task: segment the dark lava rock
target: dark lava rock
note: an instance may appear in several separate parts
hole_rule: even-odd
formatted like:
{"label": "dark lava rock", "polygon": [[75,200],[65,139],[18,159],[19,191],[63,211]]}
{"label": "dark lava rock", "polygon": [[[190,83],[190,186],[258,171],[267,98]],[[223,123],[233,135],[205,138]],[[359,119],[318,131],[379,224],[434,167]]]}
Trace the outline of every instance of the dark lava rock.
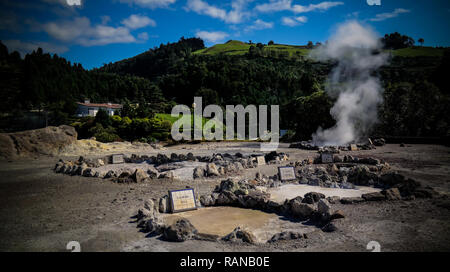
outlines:
{"label": "dark lava rock", "polygon": [[192,153],[188,153],[186,157],[186,160],[191,161],[195,161],[196,159],[196,158]]}
{"label": "dark lava rock", "polygon": [[247,231],[242,229],[239,227],[237,227],[229,234],[222,238],[223,241],[234,242],[243,242],[252,244],[255,243],[256,239],[255,239],[254,235]]}
{"label": "dark lava rock", "polygon": [[198,231],[197,230],[187,219],[180,219],[174,224],[165,229],[163,234],[165,239],[169,241],[180,242],[187,241],[185,240],[193,239],[196,235]]}
{"label": "dark lava rock", "polygon": [[179,161],[179,157],[176,153],[172,153],[170,156],[170,160],[173,162],[175,162]]}
{"label": "dark lava rock", "polygon": [[347,181],[355,185],[359,185],[366,186],[368,185],[372,182],[370,181],[374,182],[378,181],[378,177],[377,174],[370,172],[370,170],[367,166],[363,165],[362,165],[352,168],[348,176],[348,180]]}
{"label": "dark lava rock", "polygon": [[276,157],[282,158],[282,157],[287,154],[283,153],[278,153],[275,151],[273,151],[265,155],[265,159],[267,163],[268,162],[276,159]]}
{"label": "dark lava rock", "polygon": [[135,183],[135,181],[130,175],[130,173],[126,172],[122,172],[116,180],[115,178],[115,182],[120,183]]}
{"label": "dark lava rock", "polygon": [[323,227],[322,226],[322,231],[327,232],[333,232],[337,231],[342,228],[343,222],[344,219],[335,219],[337,220],[333,220],[327,224]]}
{"label": "dark lava rock", "polygon": [[247,195],[241,195],[238,197],[240,205],[241,206],[245,208],[252,208],[256,209],[263,210],[267,208],[266,206],[270,198],[270,194],[263,193],[255,190],[251,190]]}
{"label": "dark lava rock", "polygon": [[373,193],[363,194],[362,197],[364,200],[369,201],[381,201],[386,200],[386,199],[385,195],[379,192],[375,192]]}
{"label": "dark lava rock", "polygon": [[371,158],[360,158],[358,161],[358,163],[372,165],[377,165],[381,163],[381,161],[377,159]]}
{"label": "dark lava rock", "polygon": [[373,145],[378,146],[383,146],[387,143],[386,142],[384,138],[378,138],[380,139],[375,139],[371,142],[373,142]]}
{"label": "dark lava rock", "polygon": [[165,164],[169,162],[170,162],[170,160],[166,155],[162,154],[157,154],[157,156],[155,162],[155,163],[159,165],[161,164]]}
{"label": "dark lava rock", "polygon": [[161,220],[155,217],[156,218],[151,218],[145,222],[144,226],[142,227],[142,231],[148,233],[161,234],[164,232],[165,228],[164,224],[161,221]]}
{"label": "dark lava rock", "polygon": [[401,200],[401,198],[402,198],[399,190],[397,189],[399,188],[389,188],[391,189],[384,190],[380,193],[384,194],[387,200]]}
{"label": "dark lava rock", "polygon": [[401,183],[394,186],[392,187],[398,188],[402,196],[407,196],[414,195],[415,192],[421,189],[421,184],[418,182],[414,180],[410,179],[406,179]]}
{"label": "dark lava rock", "polygon": [[391,172],[389,173],[388,173],[381,175],[379,179],[380,181],[383,185],[391,187],[398,184],[402,184],[405,180],[405,177],[402,175],[395,172]]}
{"label": "dark lava rock", "polygon": [[233,193],[229,191],[224,191],[218,195],[217,199],[215,202],[216,205],[223,206],[234,206],[239,204],[239,200],[237,196]]}
{"label": "dark lava rock", "polygon": [[331,215],[330,220],[341,219],[341,218],[345,218],[345,215],[343,211],[342,210],[338,210],[336,211]]}
{"label": "dark lava rock", "polygon": [[303,220],[309,219],[313,214],[315,211],[314,206],[310,204],[302,203],[298,201],[295,200],[290,203],[290,212],[292,216],[297,217]]}
{"label": "dark lava rock", "polygon": [[204,207],[213,206],[215,205],[215,201],[211,195],[202,195],[200,198],[200,202]]}
{"label": "dark lava rock", "polygon": [[302,201],[303,203],[312,204],[317,203],[320,199],[325,198],[325,195],[320,193],[315,192],[312,192],[305,194],[303,199]]}
{"label": "dark lava rock", "polygon": [[285,231],[285,232],[278,233],[273,236],[268,242],[269,243],[271,243],[284,240],[291,240],[302,239],[307,238],[306,235],[301,233],[289,231]]}

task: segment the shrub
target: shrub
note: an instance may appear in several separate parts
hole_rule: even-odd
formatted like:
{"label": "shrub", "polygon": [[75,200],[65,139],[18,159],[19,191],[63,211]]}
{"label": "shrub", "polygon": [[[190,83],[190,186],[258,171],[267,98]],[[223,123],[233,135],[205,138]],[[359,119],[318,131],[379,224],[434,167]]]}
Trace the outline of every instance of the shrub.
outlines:
{"label": "shrub", "polygon": [[94,134],[94,136],[98,142],[99,141],[105,143],[119,141],[121,141],[120,137],[118,135],[111,133],[110,133],[106,131],[104,131]]}
{"label": "shrub", "polygon": [[106,111],[101,109],[97,112],[97,113],[95,117],[95,123],[99,123],[105,127],[113,125],[110,117]]}

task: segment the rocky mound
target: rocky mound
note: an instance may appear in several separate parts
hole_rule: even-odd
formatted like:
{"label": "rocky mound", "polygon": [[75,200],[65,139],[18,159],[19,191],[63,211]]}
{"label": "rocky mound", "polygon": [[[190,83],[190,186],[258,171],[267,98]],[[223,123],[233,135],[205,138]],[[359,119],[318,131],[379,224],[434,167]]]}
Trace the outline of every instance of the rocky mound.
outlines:
{"label": "rocky mound", "polygon": [[76,156],[81,155],[86,156],[90,155],[107,154],[127,153],[134,152],[152,152],[156,149],[161,150],[165,149],[161,145],[157,144],[151,144],[136,142],[119,142],[103,143],[95,140],[95,138],[90,139],[83,139],[76,141],[71,144],[66,146],[60,151],[60,155],[65,156]]}
{"label": "rocky mound", "polygon": [[13,133],[0,133],[0,158],[11,159],[16,159],[29,156],[46,155],[55,155],[63,148],[77,141],[77,132],[73,127],[64,125],[57,127],[48,127],[40,129],[26,131]]}
{"label": "rocky mound", "polygon": [[367,143],[357,143],[339,146],[319,146],[315,145],[312,141],[305,141],[293,143],[288,148],[294,148],[306,150],[316,150],[320,153],[325,152],[334,153],[338,153],[341,151],[349,151],[368,150],[375,149],[376,146],[384,146],[386,143],[385,139],[381,138],[372,140],[369,138]]}
{"label": "rocky mound", "polygon": [[[131,156],[123,154],[124,163],[113,165],[111,156],[102,157],[95,160],[80,157],[78,161],[69,161],[59,160],[54,168],[54,172],[70,175],[79,175],[87,177],[114,178],[116,182],[125,183],[139,182],[157,178],[180,179],[185,179],[189,180],[210,177],[217,177],[239,173],[245,169],[259,167],[256,159],[257,155],[243,155],[237,152],[235,155],[218,153],[211,156],[195,156],[191,152],[186,155],[173,153],[169,156],[159,153],[155,156],[131,154]],[[278,164],[289,159],[288,155],[283,153],[272,152],[265,155],[266,161],[270,164]]]}

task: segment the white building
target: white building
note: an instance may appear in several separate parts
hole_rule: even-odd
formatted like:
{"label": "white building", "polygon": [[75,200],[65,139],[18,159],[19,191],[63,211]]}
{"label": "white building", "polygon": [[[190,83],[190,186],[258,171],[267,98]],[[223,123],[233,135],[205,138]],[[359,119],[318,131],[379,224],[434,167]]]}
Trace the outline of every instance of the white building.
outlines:
{"label": "white building", "polygon": [[92,103],[88,100],[87,99],[84,103],[78,102],[77,101],[78,107],[76,114],[79,117],[92,116],[94,117],[100,109],[104,110],[111,116],[113,116],[115,112],[121,109],[123,105],[117,104],[106,103],[100,104],[96,103]]}

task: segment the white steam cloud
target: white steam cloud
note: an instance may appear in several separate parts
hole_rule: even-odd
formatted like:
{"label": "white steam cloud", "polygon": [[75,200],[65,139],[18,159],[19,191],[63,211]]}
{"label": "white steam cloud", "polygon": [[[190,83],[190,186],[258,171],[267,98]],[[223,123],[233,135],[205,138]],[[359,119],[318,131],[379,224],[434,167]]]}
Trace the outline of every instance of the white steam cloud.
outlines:
{"label": "white steam cloud", "polygon": [[325,45],[320,46],[311,53],[312,58],[323,61],[329,60],[337,61],[337,65],[330,73],[326,90],[330,96],[337,99],[330,112],[336,123],[334,127],[324,130],[319,127],[316,133],[312,135],[314,144],[319,146],[330,145],[344,145],[359,140],[364,137],[378,120],[377,107],[383,100],[382,94],[383,90],[379,80],[373,73],[387,62],[387,54],[381,53],[382,45],[380,39],[373,30],[355,21],[350,21],[339,26],[336,32]]}

